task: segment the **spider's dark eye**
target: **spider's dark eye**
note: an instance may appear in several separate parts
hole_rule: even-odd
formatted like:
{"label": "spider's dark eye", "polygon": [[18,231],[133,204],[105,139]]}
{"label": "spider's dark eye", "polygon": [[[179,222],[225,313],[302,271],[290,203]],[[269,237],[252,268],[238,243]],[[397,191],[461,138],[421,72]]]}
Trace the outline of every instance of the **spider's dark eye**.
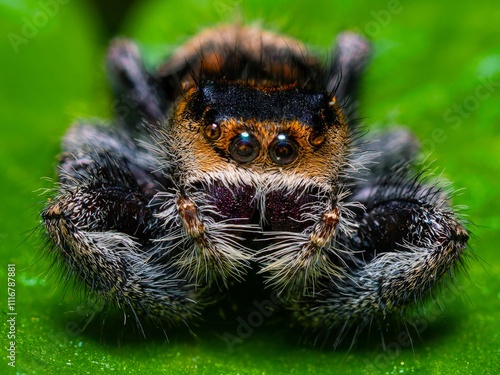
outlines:
{"label": "spider's dark eye", "polygon": [[275,163],[283,165],[293,162],[296,158],[298,154],[298,146],[296,142],[291,138],[284,134],[279,134],[272,142],[269,147],[269,154],[271,158]]}
{"label": "spider's dark eye", "polygon": [[258,155],[260,151],[260,145],[258,141],[255,136],[247,132],[243,132],[236,137],[235,137],[231,143],[230,148],[230,153],[232,158],[237,161],[241,163],[247,163],[253,161]]}
{"label": "spider's dark eye", "polygon": [[316,147],[318,147],[323,144],[326,138],[324,134],[321,132],[315,131],[311,133],[308,139],[309,142],[311,146]]}
{"label": "spider's dark eye", "polygon": [[219,124],[215,123],[212,123],[204,127],[204,136],[209,140],[217,140],[221,135],[221,129]]}

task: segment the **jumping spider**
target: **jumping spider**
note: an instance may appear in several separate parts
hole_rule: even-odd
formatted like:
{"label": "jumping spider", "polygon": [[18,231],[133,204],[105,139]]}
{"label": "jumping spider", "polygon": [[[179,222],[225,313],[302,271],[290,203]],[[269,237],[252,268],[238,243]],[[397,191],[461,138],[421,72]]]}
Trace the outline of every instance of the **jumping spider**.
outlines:
{"label": "jumping spider", "polygon": [[204,31],[184,45],[153,73],[145,70],[136,46],[127,40],[116,40],[109,49],[107,64],[115,91],[127,110],[117,116],[112,127],[84,122],[74,124],[64,138],[57,195],[41,212],[46,231],[55,251],[75,276],[105,300],[133,313],[138,320],[142,315],[172,324],[197,319],[206,303],[218,298],[233,284],[260,275],[263,289],[274,290],[296,321],[310,329],[329,332],[351,326],[359,327],[419,303],[461,260],[469,234],[450,206],[447,193],[435,184],[428,184],[412,171],[419,148],[416,139],[403,127],[382,134],[377,138],[363,138],[356,123],[354,94],[370,50],[368,42],[354,33],[341,33],[326,66],[299,42],[254,27],[224,26]]}

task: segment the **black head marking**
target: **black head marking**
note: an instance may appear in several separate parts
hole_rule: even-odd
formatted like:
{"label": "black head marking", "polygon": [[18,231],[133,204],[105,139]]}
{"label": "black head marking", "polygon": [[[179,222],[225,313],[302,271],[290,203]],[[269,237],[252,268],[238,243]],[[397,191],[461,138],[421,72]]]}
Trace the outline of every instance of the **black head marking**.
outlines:
{"label": "black head marking", "polygon": [[198,119],[209,116],[211,121],[218,122],[232,118],[244,120],[267,121],[298,121],[305,125],[320,130],[327,126],[338,123],[337,114],[330,104],[332,98],[326,93],[312,91],[295,87],[279,88],[265,88],[238,83],[209,81],[202,83],[190,101],[188,107],[192,116]]}

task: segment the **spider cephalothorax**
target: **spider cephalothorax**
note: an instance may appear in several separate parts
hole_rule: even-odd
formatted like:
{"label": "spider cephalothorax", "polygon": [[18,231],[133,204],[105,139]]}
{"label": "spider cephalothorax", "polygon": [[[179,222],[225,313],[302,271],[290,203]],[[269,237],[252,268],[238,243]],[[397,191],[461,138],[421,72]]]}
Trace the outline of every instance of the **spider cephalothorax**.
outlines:
{"label": "spider cephalothorax", "polygon": [[271,287],[300,323],[320,330],[366,322],[406,308],[427,293],[459,261],[469,236],[449,205],[446,194],[435,185],[427,185],[412,175],[411,167],[419,145],[406,129],[398,129],[364,141],[359,138],[352,104],[358,79],[370,51],[366,40],[352,33],[342,33],[328,67],[315,58],[299,42],[251,27],[229,26],[205,31],[188,42],[154,73],[145,71],[134,44],[119,39],[109,48],[108,65],[117,92],[130,109],[127,116],[119,116],[113,127],[80,123],[73,126],[64,139],[58,194],[42,212],[47,234],[72,272],[105,299],[136,312],[172,322],[187,321],[198,315],[207,296],[217,299],[232,282],[244,282],[256,272],[263,276],[262,289]]}

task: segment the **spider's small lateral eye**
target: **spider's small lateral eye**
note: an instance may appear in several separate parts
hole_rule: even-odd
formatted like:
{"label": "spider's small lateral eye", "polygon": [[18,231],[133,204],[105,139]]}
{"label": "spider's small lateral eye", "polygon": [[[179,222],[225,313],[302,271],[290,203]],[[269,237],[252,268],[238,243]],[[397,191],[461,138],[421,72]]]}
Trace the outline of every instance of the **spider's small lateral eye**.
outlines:
{"label": "spider's small lateral eye", "polygon": [[324,134],[321,132],[317,131],[313,131],[309,136],[308,140],[310,145],[314,147],[318,147],[322,145],[324,142],[326,138]]}
{"label": "spider's small lateral eye", "polygon": [[231,143],[229,149],[231,157],[238,162],[243,163],[248,163],[254,160],[259,154],[261,148],[260,144],[254,135],[248,132],[244,131],[234,138]]}
{"label": "spider's small lateral eye", "polygon": [[298,146],[294,139],[284,134],[279,134],[271,143],[269,147],[269,154],[271,159],[276,163],[282,165],[288,164],[294,161],[298,154]]}
{"label": "spider's small lateral eye", "polygon": [[219,124],[215,123],[211,123],[211,124],[205,126],[204,131],[204,135],[206,139],[211,140],[217,140],[221,135],[221,128]]}

